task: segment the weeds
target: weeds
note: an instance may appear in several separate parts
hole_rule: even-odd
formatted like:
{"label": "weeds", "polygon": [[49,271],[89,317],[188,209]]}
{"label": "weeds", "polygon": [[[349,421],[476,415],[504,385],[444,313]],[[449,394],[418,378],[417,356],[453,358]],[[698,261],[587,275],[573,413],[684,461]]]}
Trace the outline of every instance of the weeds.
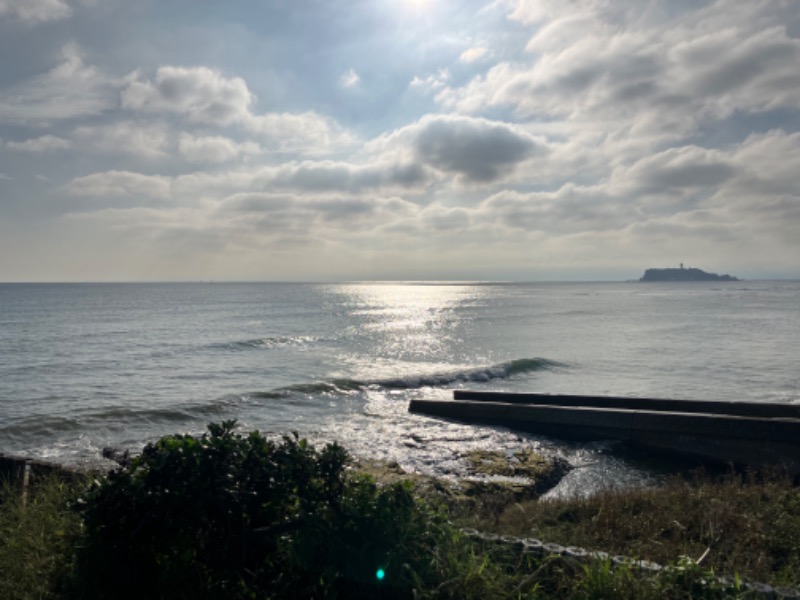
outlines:
{"label": "weeds", "polygon": [[702,565],[719,573],[739,573],[748,579],[768,581],[777,585],[799,586],[800,582],[800,491],[789,477],[779,474],[760,476],[732,473],[716,478],[700,472],[688,479],[673,478],[658,488],[634,490],[612,490],[587,498],[527,503],[509,508],[491,520],[462,522],[467,526],[525,537],[536,537],[561,544],[601,549],[611,553],[632,556],[664,564],[673,564],[682,556],[699,557],[706,554]]}
{"label": "weeds", "polygon": [[60,583],[71,568],[75,546],[80,532],[80,518],[68,507],[75,494],[75,488],[53,476],[38,482],[24,500],[19,490],[6,483],[0,492],[0,598],[7,600],[36,598],[45,599],[58,597]]}
{"label": "weeds", "polygon": [[538,599],[559,598],[590,599],[725,598],[744,596],[743,579],[797,587],[800,570],[800,493],[788,478],[730,475],[717,480],[701,474],[689,480],[673,479],[659,489],[606,492],[591,498],[498,505],[498,515],[473,516],[469,524],[477,528],[648,559],[671,567],[658,572],[608,559],[584,563],[571,556],[536,556],[516,546],[469,537],[448,521],[445,513],[415,495],[409,482],[378,486],[370,477],[348,469],[349,456],[335,444],[318,451],[295,435],[274,443],[255,433],[242,437],[231,422],[212,425],[203,437],[169,436],[150,446],[129,466],[111,474],[86,494],[54,479],[40,483],[24,504],[18,491],[6,486],[0,495],[0,599],[21,598],[295,598]]}

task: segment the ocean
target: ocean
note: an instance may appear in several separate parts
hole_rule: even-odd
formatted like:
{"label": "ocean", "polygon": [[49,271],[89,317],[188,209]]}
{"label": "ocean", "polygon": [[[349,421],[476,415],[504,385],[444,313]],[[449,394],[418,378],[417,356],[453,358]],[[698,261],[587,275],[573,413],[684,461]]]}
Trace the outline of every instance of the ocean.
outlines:
{"label": "ocean", "polygon": [[510,450],[527,444],[548,455],[564,457],[576,467],[551,495],[588,493],[604,486],[648,484],[661,475],[653,464],[608,442],[571,443],[493,427],[466,425],[407,413],[412,398],[450,399],[455,389],[800,403],[800,281],[740,281],[700,283],[194,283],[0,284],[0,451],[79,466],[98,465],[103,446],[135,450],[168,433],[202,433],[208,423],[236,418],[241,428],[276,436],[296,431],[316,444],[337,440],[358,457],[394,460],[408,470],[446,476],[463,473],[463,451],[475,448]]}

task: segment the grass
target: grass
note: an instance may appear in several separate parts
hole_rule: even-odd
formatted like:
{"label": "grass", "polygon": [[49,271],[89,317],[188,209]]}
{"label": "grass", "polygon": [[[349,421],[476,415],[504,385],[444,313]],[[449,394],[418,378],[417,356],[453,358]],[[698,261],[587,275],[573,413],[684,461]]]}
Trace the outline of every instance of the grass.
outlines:
{"label": "grass", "polygon": [[[455,525],[521,537],[530,537],[649,560],[674,567],[656,576],[644,574],[631,567],[602,559],[585,564],[563,556],[535,557],[508,546],[474,540],[436,515],[425,500],[415,499],[421,520],[399,537],[414,550],[413,560],[406,559],[387,569],[384,593],[374,585],[361,589],[363,597],[386,597],[392,589],[392,577],[412,581],[413,598],[516,599],[572,598],[577,599],[726,598],[744,595],[735,585],[726,589],[715,582],[713,575],[726,575],[783,586],[800,587],[800,491],[789,477],[778,475],[763,477],[730,473],[722,478],[697,472],[692,478],[672,479],[656,489],[606,491],[590,498],[503,504],[488,499],[469,515],[450,513]],[[70,508],[85,493],[54,478],[41,479],[24,502],[18,490],[6,485],[0,493],[0,599],[94,598],[74,591],[90,589],[80,583],[81,571],[76,568],[76,558],[87,541],[79,512]],[[354,598],[351,593],[330,586],[322,597]],[[176,584],[163,598],[185,598],[185,589]]]}
{"label": "grass", "polygon": [[609,490],[588,498],[514,504],[494,513],[459,518],[462,525],[500,534],[533,537],[568,546],[577,546],[644,559],[663,564],[671,564],[686,556],[698,559],[703,556],[703,566],[722,574],[737,574],[749,580],[763,581],[776,585],[800,586],[800,491],[789,476],[778,474],[760,476],[732,473],[717,478],[698,472],[688,479],[673,478],[658,488],[631,490]]}
{"label": "grass", "polygon": [[60,584],[71,570],[77,540],[80,534],[80,518],[68,505],[76,496],[75,485],[67,484],[55,477],[47,477],[33,486],[26,498],[17,489],[6,483],[0,490],[0,598],[5,600],[28,599],[60,598]]}

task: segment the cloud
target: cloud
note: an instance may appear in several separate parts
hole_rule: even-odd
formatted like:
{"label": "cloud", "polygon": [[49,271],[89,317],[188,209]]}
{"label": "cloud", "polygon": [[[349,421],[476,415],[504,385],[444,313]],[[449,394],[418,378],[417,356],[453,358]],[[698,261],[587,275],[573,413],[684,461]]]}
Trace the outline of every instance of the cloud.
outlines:
{"label": "cloud", "polygon": [[742,3],[720,0],[708,6],[671,14],[664,5],[650,3],[577,1],[568,3],[520,2],[511,17],[539,27],[527,45],[529,61],[503,61],[461,87],[447,86],[438,91],[435,99],[445,107],[469,113],[508,108],[519,117],[555,118],[584,123],[602,123],[606,129],[630,129],[635,135],[658,134],[664,139],[676,139],[694,133],[704,121],[725,119],[737,113],[800,108],[800,70],[800,39],[792,36],[781,18],[788,19],[788,4],[778,2]]}
{"label": "cloud", "polygon": [[702,108],[716,118],[725,118],[737,110],[759,112],[783,107],[800,108],[800,100],[796,92],[800,86],[800,74],[796,66],[800,60],[800,39],[788,37],[785,26],[780,25],[766,29],[743,33],[736,29],[730,29],[697,37],[673,49],[674,82],[687,92],[692,90],[703,102]]}
{"label": "cloud", "polygon": [[6,147],[15,150],[34,153],[41,153],[50,151],[68,149],[72,147],[72,143],[65,139],[51,135],[45,135],[37,138],[30,139],[20,142],[9,141],[5,143]]}
{"label": "cloud", "polygon": [[297,114],[285,113],[257,114],[251,111],[256,99],[243,79],[238,77],[228,78],[217,71],[206,67],[182,67],[164,66],[157,69],[154,79],[148,80],[139,70],[129,76],[121,95],[123,108],[135,111],[151,113],[169,113],[182,116],[190,123],[209,125],[220,127],[236,125],[257,136],[267,149],[285,152],[325,152],[337,145],[351,142],[352,138],[331,120],[311,111]]}
{"label": "cloud", "polygon": [[410,88],[419,90],[426,93],[430,93],[435,92],[445,87],[451,78],[451,75],[448,69],[442,68],[436,73],[423,78],[416,76],[413,79],[409,84]]}
{"label": "cloud", "polygon": [[593,238],[605,245],[614,234],[619,247],[638,248],[653,255],[692,248],[696,255],[734,254],[748,247],[777,238],[800,249],[796,228],[800,214],[800,199],[793,174],[800,168],[800,133],[789,134],[776,130],[750,136],[742,143],[722,150],[688,145],[669,149],[616,169],[608,180],[585,186],[568,183],[553,191],[524,192],[512,190],[498,191],[468,210],[472,223],[486,231],[494,228],[493,238],[518,234],[526,236],[541,235],[553,240],[580,237],[583,243]]}
{"label": "cloud", "polygon": [[[448,191],[426,165],[389,160],[404,156],[416,159],[415,143],[421,131],[429,131],[423,120],[369,145],[374,161],[361,164],[329,161],[312,161],[215,173],[202,172],[170,178],[115,172],[96,174],[73,183],[73,193],[84,191],[95,196],[172,200],[156,208],[101,210],[80,217],[168,245],[174,252],[216,248],[230,258],[231,248],[253,258],[260,252],[287,252],[298,260],[323,261],[335,246],[337,256],[348,256],[343,273],[365,263],[360,253],[393,265],[425,264],[424,257],[436,253],[436,264],[465,269],[462,255],[479,256],[471,265],[485,264],[487,269],[499,261],[519,274],[544,261],[553,268],[593,264],[601,254],[606,264],[629,265],[633,262],[657,261],[678,252],[683,260],[722,261],[733,252],[800,249],[795,230],[800,214],[800,197],[796,192],[794,175],[800,167],[800,135],[776,131],[752,136],[723,150],[690,145],[668,149],[618,168],[608,179],[588,185],[565,184],[552,191],[490,190],[473,205],[452,205],[447,193],[439,200],[423,195],[413,202],[407,195],[431,189]],[[519,246],[531,249],[524,259],[519,257]],[[446,122],[442,116],[427,119]]]}
{"label": "cloud", "polygon": [[[435,183],[446,185],[448,180],[456,183],[457,187],[509,183],[520,166],[529,161],[537,160],[544,161],[551,150],[543,139],[530,135],[523,129],[514,125],[481,118],[453,115],[426,115],[417,122],[377,137],[364,145],[364,154],[371,157],[374,164],[405,166],[406,171],[419,175],[418,181],[427,187]],[[418,165],[413,171],[408,171],[408,165]]]}
{"label": "cloud", "polygon": [[292,163],[273,168],[265,168],[260,170],[255,179],[263,188],[268,189],[303,191],[320,193],[347,192],[358,194],[368,191],[380,190],[384,192],[395,190],[400,190],[421,192],[434,177],[425,167],[417,163],[374,162],[365,164],[358,164],[329,161],[305,161],[301,163]]}
{"label": "cloud", "polygon": [[222,223],[245,234],[267,235],[279,237],[290,233],[310,241],[314,239],[327,239],[352,240],[354,236],[375,232],[387,223],[420,214],[420,207],[396,197],[381,197],[355,198],[343,196],[319,196],[304,194],[276,194],[271,192],[235,194],[224,199],[215,210],[214,222]]}
{"label": "cloud", "polygon": [[[360,252],[355,248],[362,240],[383,239],[383,225],[407,218],[414,219],[420,214],[420,207],[396,197],[351,198],[344,196],[318,196],[306,194],[283,194],[271,192],[247,192],[234,194],[212,203],[195,203],[184,206],[162,206],[123,208],[106,208],[96,211],[70,214],[67,220],[89,224],[113,231],[122,238],[119,242],[147,240],[147,247],[141,250],[157,255],[169,247],[168,257],[185,252],[219,253],[218,259],[230,260],[231,254],[241,252],[254,257],[265,250],[296,253],[297,260],[326,261],[317,256],[304,254],[306,250],[333,243],[346,253],[357,258]],[[258,261],[263,264],[264,254]]]}
{"label": "cloud", "polygon": [[471,227],[472,220],[470,211],[461,207],[449,207],[438,204],[433,204],[425,208],[419,215],[419,221],[422,228],[440,234],[446,231],[468,231]]}
{"label": "cloud", "polygon": [[626,201],[611,196],[603,187],[593,186],[584,187],[567,184],[555,191],[523,193],[515,191],[503,191],[492,195],[474,209],[476,222],[494,223],[509,229],[527,232],[540,232],[552,235],[562,235],[585,231],[596,231],[617,230],[628,226],[637,216],[625,207]]}
{"label": "cloud", "polygon": [[330,119],[311,111],[303,113],[271,113],[248,116],[243,123],[246,129],[270,150],[285,152],[301,152],[311,154],[322,154],[353,143],[356,138]]}
{"label": "cloud", "polygon": [[406,140],[415,159],[422,164],[430,166],[440,171],[456,175],[468,183],[487,183],[495,181],[512,171],[519,164],[536,154],[544,154],[547,150],[542,142],[509,124],[483,119],[450,115],[432,116],[428,115],[415,124],[402,129],[390,136],[400,140]]}
{"label": "cloud", "polygon": [[60,20],[69,17],[73,11],[69,5],[62,0],[0,0],[0,17],[7,16],[31,24],[36,24],[51,21]]}
{"label": "cloud", "polygon": [[[70,214],[64,221],[78,227],[95,228],[113,232],[116,247],[136,248],[125,254],[155,260],[158,266],[182,256],[190,258],[187,268],[194,274],[198,254],[207,268],[210,262],[223,265],[228,277],[264,277],[266,273],[276,273],[275,268],[285,268],[285,278],[305,278],[312,274],[317,278],[337,277],[355,265],[375,260],[375,242],[390,249],[397,238],[387,236],[384,225],[407,219],[415,220],[420,208],[397,197],[356,198],[249,192],[230,195],[218,202],[183,206],[162,206],[123,208],[108,208],[89,213],[85,212]],[[340,264],[340,271],[331,270],[332,263]],[[392,253],[403,251],[393,248]]]}
{"label": "cloud", "polygon": [[255,101],[244,80],[238,77],[226,78],[218,72],[205,67],[184,68],[180,67],[165,66],[159,67],[152,81],[145,79],[139,71],[129,76],[127,83],[121,94],[123,108],[146,112],[164,112],[180,114],[192,122],[217,125],[226,125],[244,120],[250,115],[250,106]]}
{"label": "cloud", "polygon": [[84,62],[80,48],[75,44],[68,44],[62,48],[60,64],[44,74],[12,87],[0,94],[0,121],[19,123],[33,122],[37,123],[97,115],[114,108],[117,103],[116,97],[117,83],[93,67],[87,66]]}
{"label": "cloud", "polygon": [[[128,171],[107,171],[75,178],[65,187],[72,196],[140,198],[144,201],[151,199],[171,199],[176,202],[194,202],[200,200],[214,203],[227,196],[241,194],[283,193],[308,194],[312,197],[326,199],[349,196],[354,199],[359,196],[400,192],[416,195],[422,193],[436,177],[431,171],[416,163],[397,163],[385,161],[368,162],[363,164],[329,161],[302,161],[273,166],[258,166],[219,171],[198,171],[175,176],[149,175]],[[185,150],[198,153],[197,158],[209,158],[221,150],[220,159],[228,149],[243,152],[230,140],[187,136],[182,139],[186,144]],[[219,142],[220,148],[213,147]]]}
{"label": "cloud", "polygon": [[[365,146],[361,161],[308,160],[215,173],[200,172],[177,177],[174,186],[200,193],[204,190],[256,190],[303,192],[322,194],[348,193],[357,195],[371,192],[421,194],[448,175],[454,175],[469,183],[483,183],[498,179],[526,160],[546,152],[543,142],[509,125],[471,117],[429,116],[416,123],[374,140]],[[197,158],[214,156],[227,160],[258,149],[223,138],[211,137],[197,138],[184,133],[180,143],[183,154],[198,153]]]}
{"label": "cloud", "polygon": [[468,49],[462,52],[459,58],[462,63],[470,64],[477,62],[485,57],[488,51],[485,47],[477,46]]}
{"label": "cloud", "polygon": [[102,198],[129,197],[137,199],[169,199],[171,179],[163,176],[145,175],[127,171],[109,171],[75,178],[65,188],[71,195]]}
{"label": "cloud", "polygon": [[262,150],[258,144],[251,142],[237,142],[229,138],[220,136],[195,136],[183,132],[179,138],[178,147],[179,154],[191,162],[202,162],[215,163],[228,162],[243,157],[261,154]]}
{"label": "cloud", "polygon": [[114,155],[124,155],[151,160],[161,159],[169,155],[170,134],[166,126],[157,123],[135,122],[120,122],[108,125],[92,125],[77,127],[73,132],[72,137],[81,147],[96,152]]}
{"label": "cloud", "polygon": [[653,193],[664,194],[676,191],[700,188],[716,189],[734,177],[737,171],[723,152],[691,146],[684,146],[667,150],[642,159],[625,170],[624,177],[625,182],[624,193],[639,194]]}
{"label": "cloud", "polygon": [[347,88],[353,88],[357,87],[360,82],[360,76],[351,68],[340,77],[339,81],[341,86]]}
{"label": "cloud", "polygon": [[797,196],[799,191],[796,184],[797,174],[800,170],[800,132],[789,133],[777,129],[762,133],[752,134],[739,146],[730,153],[730,160],[737,172],[737,179],[732,181],[728,193],[753,196],[752,206],[758,206],[767,195],[782,197],[787,194]]}
{"label": "cloud", "polygon": [[[4,227],[9,231],[26,219],[61,235],[59,248],[45,235],[28,240],[68,268],[92,255],[144,265],[141,271],[120,271],[124,277],[148,277],[147,262],[158,263],[164,277],[186,276],[188,266],[203,277],[271,277],[280,263],[303,277],[425,275],[492,277],[497,265],[514,265],[496,277],[537,276],[539,265],[629,265],[679,254],[681,260],[729,255],[769,264],[774,258],[789,270],[800,254],[800,196],[795,179],[800,167],[800,14],[789,0],[679,2],[619,0],[499,0],[483,11],[440,6],[439,17],[400,28],[353,12],[346,38],[337,21],[304,13],[302,28],[327,48],[325,55],[309,56],[293,30],[296,6],[263,8],[270,35],[206,12],[191,14],[171,39],[152,37],[151,24],[170,27],[173,14],[155,2],[133,12],[113,1],[91,15],[80,7],[95,0],[33,0],[12,5],[0,0],[7,47],[20,46],[0,88],[0,122]],[[40,54],[69,36],[114,29],[123,17],[131,17],[125,38],[91,35],[84,46],[103,58],[94,60],[70,43],[51,64]],[[389,56],[379,77],[361,81],[368,60]],[[33,216],[28,199],[44,193],[65,202],[45,202]],[[22,18],[18,6],[53,9],[49,16]],[[217,43],[242,33],[237,49]],[[59,4],[72,6],[73,15],[57,17]],[[62,252],[70,238],[85,251]],[[340,123],[356,123],[364,141]],[[39,273],[58,274],[42,258]],[[325,270],[335,260],[339,271]]]}

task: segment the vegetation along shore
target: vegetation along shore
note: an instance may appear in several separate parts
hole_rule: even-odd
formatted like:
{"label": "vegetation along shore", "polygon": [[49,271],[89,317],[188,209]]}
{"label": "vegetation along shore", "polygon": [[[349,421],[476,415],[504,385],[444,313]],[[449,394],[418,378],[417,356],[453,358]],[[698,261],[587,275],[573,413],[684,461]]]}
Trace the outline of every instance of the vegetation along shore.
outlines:
{"label": "vegetation along shore", "polygon": [[800,579],[800,491],[791,477],[777,473],[728,473],[722,476],[699,473],[669,479],[655,488],[602,491],[588,498],[540,501],[539,497],[570,468],[563,462],[544,459],[528,448],[512,454],[479,451],[465,455],[475,477],[459,480],[428,478],[405,472],[396,464],[354,459],[336,443],[318,450],[295,434],[276,440],[237,431],[234,421],[210,425],[204,436],[172,435],[146,446],[141,455],[107,474],[62,475],[58,472],[5,470],[0,510],[0,598],[659,598],[796,597]]}

